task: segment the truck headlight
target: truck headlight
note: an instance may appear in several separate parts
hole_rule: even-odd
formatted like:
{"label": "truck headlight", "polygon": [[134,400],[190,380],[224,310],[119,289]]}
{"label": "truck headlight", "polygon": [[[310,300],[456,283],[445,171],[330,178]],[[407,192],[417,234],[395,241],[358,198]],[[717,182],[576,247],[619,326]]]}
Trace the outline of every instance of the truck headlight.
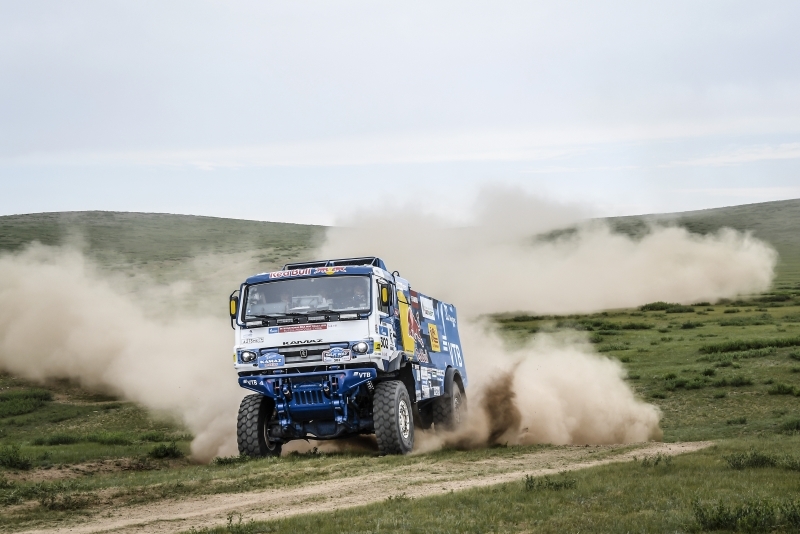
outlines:
{"label": "truck headlight", "polygon": [[362,341],[353,345],[352,350],[357,353],[362,354],[363,354],[367,353],[368,349],[368,345],[366,342]]}
{"label": "truck headlight", "polygon": [[242,351],[241,354],[241,361],[246,363],[254,361],[256,358],[256,353],[255,353],[251,351]]}

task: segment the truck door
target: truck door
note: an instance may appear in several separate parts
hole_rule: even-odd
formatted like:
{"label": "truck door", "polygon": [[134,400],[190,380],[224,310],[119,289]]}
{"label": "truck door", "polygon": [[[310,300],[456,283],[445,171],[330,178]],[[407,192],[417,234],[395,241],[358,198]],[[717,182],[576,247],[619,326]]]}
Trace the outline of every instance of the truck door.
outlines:
{"label": "truck door", "polygon": [[379,337],[380,349],[382,353],[388,353],[390,359],[393,359],[397,350],[397,336],[398,326],[395,314],[397,307],[394,285],[382,279],[377,279],[377,291],[378,289],[377,304],[379,323],[378,331]]}

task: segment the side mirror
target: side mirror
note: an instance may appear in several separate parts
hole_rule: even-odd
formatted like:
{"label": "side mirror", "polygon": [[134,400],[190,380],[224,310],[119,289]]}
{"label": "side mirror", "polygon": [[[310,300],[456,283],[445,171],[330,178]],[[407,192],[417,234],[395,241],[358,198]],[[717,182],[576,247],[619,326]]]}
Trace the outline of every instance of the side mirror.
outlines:
{"label": "side mirror", "polygon": [[229,307],[230,316],[232,320],[236,318],[238,310],[239,298],[238,296],[233,296],[233,294],[230,298]]}
{"label": "side mirror", "polygon": [[380,294],[381,306],[386,307],[391,304],[391,299],[389,291],[388,286],[385,285],[381,285]]}

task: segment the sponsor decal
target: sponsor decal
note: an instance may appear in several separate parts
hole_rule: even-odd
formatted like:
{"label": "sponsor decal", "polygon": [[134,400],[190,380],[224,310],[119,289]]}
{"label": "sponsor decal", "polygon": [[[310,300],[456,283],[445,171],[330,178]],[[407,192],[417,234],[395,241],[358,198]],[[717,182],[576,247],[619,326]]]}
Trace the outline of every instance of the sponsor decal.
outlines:
{"label": "sponsor decal", "polygon": [[297,276],[309,275],[313,272],[311,268],[306,268],[302,269],[296,269],[281,271],[270,272],[269,275],[270,279],[276,279],[288,277]]}
{"label": "sponsor decal", "polygon": [[335,347],[328,350],[322,352],[323,360],[325,362],[329,362],[336,363],[351,360],[351,350],[337,347]]}
{"label": "sponsor decal", "polygon": [[327,330],[327,324],[303,324],[301,325],[297,325],[281,327],[278,328],[278,333],[283,333],[300,332],[318,330]]}
{"label": "sponsor decal", "polygon": [[449,347],[449,351],[451,358],[451,363],[458,367],[463,367],[463,361],[460,349],[458,345],[450,343]]}
{"label": "sponsor decal", "polygon": [[354,376],[358,378],[369,378],[373,375],[369,372],[353,372]]}
{"label": "sponsor decal", "polygon": [[244,344],[249,344],[262,343],[264,340],[264,338],[260,337],[257,338],[246,338],[242,340],[243,345]]}
{"label": "sponsor decal", "polygon": [[258,367],[262,369],[283,366],[284,364],[284,359],[283,355],[275,353],[269,353],[258,357],[257,361]]}
{"label": "sponsor decal", "polygon": [[258,384],[258,380],[250,379],[246,380],[244,380],[243,383],[245,385],[253,386],[257,386]]}
{"label": "sponsor decal", "polygon": [[270,327],[268,331],[269,334],[274,334],[279,332],[279,328],[277,327]]}
{"label": "sponsor decal", "polygon": [[314,269],[315,274],[322,274],[331,275],[342,272],[346,272],[346,267],[342,266],[338,266],[334,267],[322,267]]}
{"label": "sponsor decal", "polygon": [[378,330],[379,335],[384,336],[388,336],[388,328],[385,326],[380,326],[379,325]]}
{"label": "sponsor decal", "polygon": [[432,386],[434,387],[431,387],[433,397],[434,396],[440,396],[440,387],[436,386]]}
{"label": "sponsor decal", "polygon": [[374,352],[379,353],[380,353],[382,346],[380,341],[375,341],[374,344]]}
{"label": "sponsor decal", "polygon": [[455,310],[454,308],[451,304],[449,307],[449,312],[451,313],[447,313],[448,309],[447,311],[448,306],[443,306],[444,316],[444,320],[450,322],[455,329],[456,325],[456,320],[454,316]]}
{"label": "sponsor decal", "polygon": [[435,324],[430,323],[428,326],[429,335],[431,347],[431,350],[435,352],[440,352],[441,348],[439,338],[438,329]]}
{"label": "sponsor decal", "polygon": [[283,345],[295,345],[310,344],[319,343],[323,340],[321,339],[311,339],[307,340],[303,340],[293,341],[283,342]]}
{"label": "sponsor decal", "polygon": [[431,320],[435,320],[435,313],[433,300],[427,297],[420,295],[419,299],[420,301],[422,316],[427,319]]}

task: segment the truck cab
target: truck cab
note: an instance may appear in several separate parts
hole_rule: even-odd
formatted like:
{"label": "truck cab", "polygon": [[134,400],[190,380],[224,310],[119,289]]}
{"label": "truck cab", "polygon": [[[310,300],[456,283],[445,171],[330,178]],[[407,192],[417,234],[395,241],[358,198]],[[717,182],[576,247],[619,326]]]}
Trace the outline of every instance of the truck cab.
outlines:
{"label": "truck cab", "polygon": [[375,432],[380,451],[385,454],[406,454],[414,447],[414,428],[448,430],[460,424],[466,404],[467,375],[463,357],[455,307],[413,290],[407,280],[387,270],[381,258],[366,257],[287,264],[281,270],[250,276],[230,298],[231,324],[235,332],[234,363],[240,386],[253,392],[241,401],[237,434],[240,453],[255,456],[279,455],[283,444],[294,439],[334,439]]}

